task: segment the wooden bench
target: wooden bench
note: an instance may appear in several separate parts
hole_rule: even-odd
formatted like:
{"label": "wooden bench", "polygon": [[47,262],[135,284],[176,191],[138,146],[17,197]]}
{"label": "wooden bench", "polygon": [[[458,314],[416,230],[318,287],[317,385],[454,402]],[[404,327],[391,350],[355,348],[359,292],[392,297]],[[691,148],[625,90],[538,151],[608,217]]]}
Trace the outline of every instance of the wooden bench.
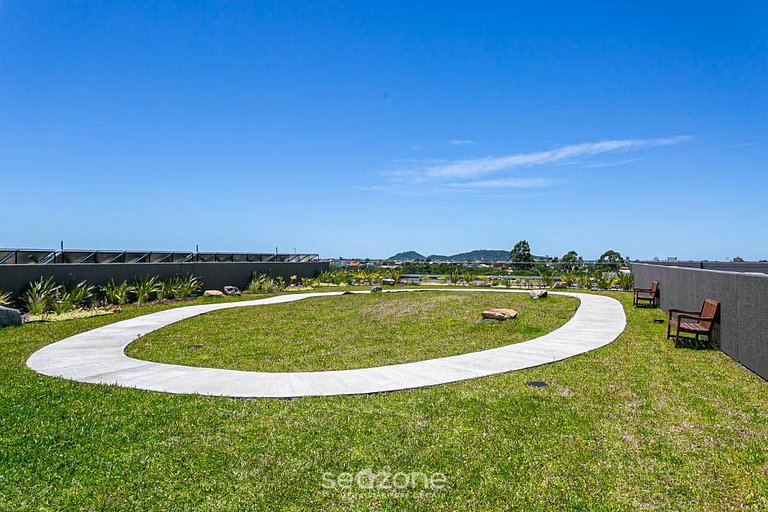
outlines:
{"label": "wooden bench", "polygon": [[[667,334],[667,338],[674,338],[676,347],[680,347],[681,333],[686,333],[694,335],[695,342],[698,342],[700,336],[706,336],[708,342],[712,342],[712,337],[713,327],[719,312],[720,303],[710,298],[705,298],[701,310],[697,312],[686,311],[677,309],[670,309],[669,314]],[[675,332],[672,332],[673,327]]]}
{"label": "wooden bench", "polygon": [[634,294],[633,305],[638,306],[642,302],[647,302],[650,307],[656,305],[658,295],[658,291],[659,281],[653,281],[651,287],[646,289],[644,288],[634,288],[633,290]]}

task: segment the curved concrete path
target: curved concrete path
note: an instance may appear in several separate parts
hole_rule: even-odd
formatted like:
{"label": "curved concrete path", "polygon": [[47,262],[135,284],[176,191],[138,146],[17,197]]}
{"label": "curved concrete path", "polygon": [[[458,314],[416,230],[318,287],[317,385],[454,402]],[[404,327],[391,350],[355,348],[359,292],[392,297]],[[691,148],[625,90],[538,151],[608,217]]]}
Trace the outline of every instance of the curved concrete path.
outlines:
{"label": "curved concrete path", "polygon": [[[42,374],[88,383],[108,384],[154,391],[236,397],[293,397],[372,393],[407,389],[459,381],[527,368],[557,361],[601,347],[615,340],[624,329],[626,321],[622,305],[614,299],[601,295],[561,292],[549,293],[577,297],[582,302],[572,319],[558,329],[533,340],[477,352],[410,363],[348,370],[280,373],[193,367],[131,359],[124,352],[125,347],[139,337],[173,323],[201,314],[224,309],[297,301],[313,297],[338,296],[345,292],[322,292],[283,295],[257,300],[192,306],[170,309],[118,322],[67,338],[44,347],[33,354],[27,361],[28,367]],[[393,290],[387,293],[412,291],[433,292],[441,291],[514,293],[518,290],[448,289],[410,290]]]}

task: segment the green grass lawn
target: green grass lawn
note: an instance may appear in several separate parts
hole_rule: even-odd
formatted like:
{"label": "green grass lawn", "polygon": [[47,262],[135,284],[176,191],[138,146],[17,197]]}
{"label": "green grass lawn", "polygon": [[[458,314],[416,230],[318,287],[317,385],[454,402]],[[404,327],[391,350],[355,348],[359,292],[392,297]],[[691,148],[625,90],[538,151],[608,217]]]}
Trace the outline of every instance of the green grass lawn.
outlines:
{"label": "green grass lawn", "polygon": [[[270,371],[307,371],[357,368],[409,362],[482,350],[532,339],[552,331],[570,319],[578,305],[577,299],[553,296],[545,300],[534,301],[527,294],[509,293],[455,293],[427,291],[416,293],[387,293],[314,298],[297,302],[232,309],[205,314],[161,329],[139,339],[128,347],[127,354],[140,359],[195,366]],[[516,319],[503,322],[478,323],[481,311],[495,307],[511,308],[519,312]]]}
{"label": "green grass lawn", "polygon": [[[663,336],[665,326],[652,323],[660,311],[632,308],[630,294],[609,293],[624,303],[628,318],[627,330],[611,346],[546,366],[464,382],[421,389],[365,396],[311,397],[288,400],[220,398],[165,394],[79,383],[39,376],[23,364],[37,348],[75,333],[167,306],[133,307],[115,315],[0,330],[0,510],[86,510],[107,509],[146,510],[383,510],[738,510],[768,508],[768,389],[766,383],[717,351],[676,350]],[[323,488],[323,473],[357,472],[368,468],[374,471],[444,473],[446,488],[437,491]],[[530,380],[547,382],[545,389],[526,386]]]}

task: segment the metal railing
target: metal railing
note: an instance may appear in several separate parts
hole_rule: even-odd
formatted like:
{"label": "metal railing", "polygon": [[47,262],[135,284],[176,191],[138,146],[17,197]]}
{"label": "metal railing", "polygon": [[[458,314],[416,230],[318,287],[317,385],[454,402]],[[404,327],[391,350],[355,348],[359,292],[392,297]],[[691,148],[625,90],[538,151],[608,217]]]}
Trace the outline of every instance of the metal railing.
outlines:
{"label": "metal railing", "polygon": [[283,262],[290,263],[313,262],[319,260],[319,254],[285,253],[253,253],[146,251],[71,250],[27,249],[7,249],[0,249],[0,265],[32,265],[65,264],[157,263],[226,262]]}

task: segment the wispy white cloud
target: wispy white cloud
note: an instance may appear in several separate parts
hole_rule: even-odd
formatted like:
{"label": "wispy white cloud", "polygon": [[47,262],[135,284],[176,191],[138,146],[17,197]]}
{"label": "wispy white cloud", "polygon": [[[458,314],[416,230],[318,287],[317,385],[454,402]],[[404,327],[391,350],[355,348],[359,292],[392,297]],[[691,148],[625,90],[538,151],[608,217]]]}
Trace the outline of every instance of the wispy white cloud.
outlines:
{"label": "wispy white cloud", "polygon": [[457,146],[466,145],[475,145],[475,143],[473,140],[463,139],[453,139],[449,141],[450,146],[451,145]]}
{"label": "wispy white cloud", "polygon": [[499,189],[522,188],[537,188],[550,186],[556,184],[556,180],[544,178],[506,178],[504,179],[486,180],[462,182],[454,182],[450,183],[450,187],[457,189],[472,189],[476,190],[483,189]]}
{"label": "wispy white cloud", "polygon": [[609,140],[591,143],[574,144],[546,151],[520,153],[502,157],[489,157],[461,160],[447,164],[428,167],[425,171],[426,175],[433,178],[471,178],[503,170],[552,164],[582,157],[594,156],[607,153],[678,144],[690,140],[691,136],[679,136],[675,137],[651,139]]}
{"label": "wispy white cloud", "polygon": [[[502,192],[517,189],[545,189],[563,183],[540,175],[548,168],[577,165],[583,168],[613,167],[641,160],[641,158],[631,158],[594,161],[593,157],[612,155],[649,148],[680,144],[690,140],[690,135],[664,138],[613,140],[568,145],[545,151],[512,154],[507,156],[457,160],[417,159],[405,159],[396,161],[397,167],[383,173],[387,181],[362,189],[374,192],[387,192],[408,195],[419,195]],[[540,168],[533,177],[524,170]]]}
{"label": "wispy white cloud", "polygon": [[641,158],[635,158],[633,159],[626,159],[615,161],[594,162],[583,165],[584,168],[601,168],[618,166],[644,160]]}

